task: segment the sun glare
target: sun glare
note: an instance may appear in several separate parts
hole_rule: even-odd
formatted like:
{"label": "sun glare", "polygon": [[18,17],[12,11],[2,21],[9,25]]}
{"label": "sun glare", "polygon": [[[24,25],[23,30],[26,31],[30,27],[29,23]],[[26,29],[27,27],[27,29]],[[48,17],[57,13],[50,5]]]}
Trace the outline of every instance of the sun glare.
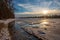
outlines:
{"label": "sun glare", "polygon": [[48,28],[47,24],[48,26],[49,24],[49,20],[45,19],[40,21],[42,22],[40,24],[42,29],[43,28]]}
{"label": "sun glare", "polygon": [[44,15],[48,14],[48,10],[44,10],[42,11]]}

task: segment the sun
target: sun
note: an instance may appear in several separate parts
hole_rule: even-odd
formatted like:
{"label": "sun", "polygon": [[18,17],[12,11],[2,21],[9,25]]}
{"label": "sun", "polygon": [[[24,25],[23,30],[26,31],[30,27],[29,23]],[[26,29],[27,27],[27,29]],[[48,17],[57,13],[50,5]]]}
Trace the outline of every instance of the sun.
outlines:
{"label": "sun", "polygon": [[44,10],[42,11],[44,15],[48,14],[48,10]]}

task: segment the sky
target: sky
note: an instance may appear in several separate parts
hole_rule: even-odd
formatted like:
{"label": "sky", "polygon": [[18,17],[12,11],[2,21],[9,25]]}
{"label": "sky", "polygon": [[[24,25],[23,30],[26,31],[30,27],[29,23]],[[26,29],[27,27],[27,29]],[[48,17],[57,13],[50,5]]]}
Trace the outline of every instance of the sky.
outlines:
{"label": "sky", "polygon": [[49,12],[54,13],[55,12],[56,13],[60,13],[60,0],[13,0],[13,5],[14,3],[13,7],[14,5],[14,10],[15,14],[42,14],[42,10],[49,10]]}

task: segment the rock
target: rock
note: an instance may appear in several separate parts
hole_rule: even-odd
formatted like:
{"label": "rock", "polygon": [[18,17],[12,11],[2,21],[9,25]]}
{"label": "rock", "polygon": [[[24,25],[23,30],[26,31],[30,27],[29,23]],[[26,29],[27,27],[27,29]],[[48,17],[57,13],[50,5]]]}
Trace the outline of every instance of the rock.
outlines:
{"label": "rock", "polygon": [[41,34],[46,34],[42,31],[37,31]]}

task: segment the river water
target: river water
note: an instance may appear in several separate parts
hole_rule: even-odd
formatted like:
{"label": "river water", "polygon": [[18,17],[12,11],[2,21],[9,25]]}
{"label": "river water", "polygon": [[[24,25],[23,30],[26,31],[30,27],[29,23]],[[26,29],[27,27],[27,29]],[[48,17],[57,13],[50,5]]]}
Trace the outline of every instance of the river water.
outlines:
{"label": "river water", "polygon": [[[19,23],[21,27],[30,27],[37,28],[38,26],[38,29],[43,31],[44,33],[44,35],[43,36],[49,40],[60,40],[60,19],[58,18],[54,19],[56,18],[47,18],[49,19],[45,18],[19,18],[17,21],[18,25]],[[43,34],[42,32],[40,35]],[[35,29],[35,31],[36,31],[36,30]]]}

